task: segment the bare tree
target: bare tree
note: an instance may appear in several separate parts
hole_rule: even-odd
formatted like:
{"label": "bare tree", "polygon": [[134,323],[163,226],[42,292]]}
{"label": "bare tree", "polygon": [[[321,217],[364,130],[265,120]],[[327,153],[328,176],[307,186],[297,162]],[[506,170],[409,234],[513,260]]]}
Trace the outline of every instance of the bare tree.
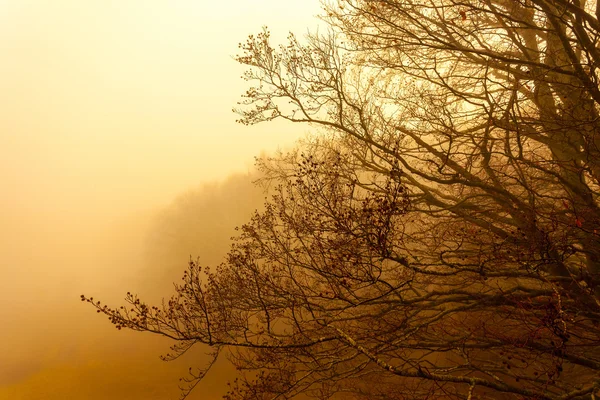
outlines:
{"label": "bare tree", "polygon": [[[152,308],[129,294],[130,309],[110,309],[84,296],[119,327],[160,333],[176,340],[175,357],[199,342],[213,347],[215,357],[225,351],[242,372],[228,397],[248,399],[291,397],[301,394],[319,398],[575,399],[596,397],[599,385],[600,355],[600,211],[598,207],[600,160],[598,65],[599,7],[583,0],[345,0],[325,5],[328,34],[308,36],[304,45],[290,34],[288,46],[272,47],[266,30],[244,42],[238,61],[251,67],[245,78],[258,83],[247,91],[240,111],[242,123],[251,124],[278,118],[311,124],[318,132],[296,151],[260,163],[274,190],[274,196],[241,231],[223,265],[208,272],[192,261],[176,296],[160,308]],[[201,372],[190,380],[191,388],[200,380]]]}

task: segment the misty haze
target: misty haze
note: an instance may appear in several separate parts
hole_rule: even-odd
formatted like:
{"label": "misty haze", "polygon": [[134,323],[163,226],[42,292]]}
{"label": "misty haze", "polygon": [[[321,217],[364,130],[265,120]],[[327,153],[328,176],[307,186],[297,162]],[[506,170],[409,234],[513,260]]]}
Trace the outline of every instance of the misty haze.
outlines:
{"label": "misty haze", "polygon": [[[1,185],[0,232],[0,291],[3,328],[0,337],[0,399],[170,399],[179,397],[178,380],[193,363],[193,358],[166,364],[159,359],[171,343],[145,334],[141,337],[118,331],[79,301],[80,293],[99,293],[116,303],[122,301],[127,291],[136,290],[157,300],[171,295],[191,256],[216,265],[226,253],[236,225],[246,222],[252,211],[263,204],[264,194],[252,186],[254,157],[290,145],[303,133],[303,128],[264,127],[256,129],[237,125],[231,109],[244,89],[240,68],[232,58],[245,35],[267,23],[280,28],[283,39],[288,29],[305,30],[318,10],[318,2],[291,4],[269,1],[214,4],[188,0],[173,2],[152,1],[100,2],[69,0],[54,2],[18,0],[0,2],[0,48],[2,52],[0,83],[4,99],[0,112],[0,179]],[[220,398],[226,376],[217,372],[203,390]]]}
{"label": "misty haze", "polygon": [[248,400],[302,399],[595,400],[600,391],[600,2],[581,0],[330,0],[303,2],[261,1],[206,4],[198,0],[95,3],[67,0],[48,5],[36,0],[0,4],[0,44],[5,56],[0,81],[6,97],[1,113],[0,166],[4,195],[0,206],[3,315],[0,399],[205,399]]}

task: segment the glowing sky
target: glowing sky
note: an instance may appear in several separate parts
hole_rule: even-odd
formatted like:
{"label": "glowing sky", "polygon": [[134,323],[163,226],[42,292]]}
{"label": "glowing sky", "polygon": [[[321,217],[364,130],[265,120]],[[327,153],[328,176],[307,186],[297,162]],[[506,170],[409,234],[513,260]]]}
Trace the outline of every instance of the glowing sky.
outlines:
{"label": "glowing sky", "polygon": [[276,42],[284,39],[289,30],[301,35],[318,23],[313,16],[319,13],[318,1],[235,0],[223,1],[189,0],[0,0],[0,272],[0,316],[4,326],[0,333],[0,386],[26,380],[33,364],[48,365],[60,358],[69,369],[64,337],[80,338],[83,314],[94,314],[77,303],[77,295],[91,289],[111,288],[137,271],[151,212],[170,203],[176,195],[203,182],[223,179],[233,173],[247,171],[258,152],[289,144],[307,128],[275,123],[248,128],[235,123],[236,116],[230,111],[248,85],[239,78],[243,70],[233,59],[238,43],[267,24]]}

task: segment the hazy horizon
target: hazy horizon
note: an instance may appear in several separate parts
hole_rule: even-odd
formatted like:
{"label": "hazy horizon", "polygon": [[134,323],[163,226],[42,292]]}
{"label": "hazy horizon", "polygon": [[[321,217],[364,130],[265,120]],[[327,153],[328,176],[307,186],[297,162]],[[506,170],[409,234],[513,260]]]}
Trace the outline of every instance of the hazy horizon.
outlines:
{"label": "hazy horizon", "polygon": [[[177,396],[177,378],[194,362],[163,363],[157,357],[169,349],[166,341],[133,332],[119,332],[77,298],[83,293],[119,303],[127,290],[138,290],[153,297],[171,294],[157,292],[170,287],[169,277],[183,271],[189,253],[215,250],[204,255],[212,262],[226,250],[230,223],[242,223],[246,205],[255,206],[261,196],[251,195],[244,177],[251,172],[254,155],[289,145],[307,129],[279,123],[247,127],[235,123],[236,115],[230,112],[248,86],[240,77],[243,70],[232,58],[239,42],[268,24],[276,41],[283,41],[290,30],[300,34],[317,24],[318,2],[284,3],[272,1],[215,3],[205,6],[196,0],[122,2],[17,0],[0,2],[0,47],[5,57],[0,69],[0,88],[5,95],[0,114],[0,177],[4,191],[0,206],[0,266],[5,278],[0,281],[3,320],[8,322],[1,333],[0,398],[22,399],[103,398],[172,398]],[[226,207],[240,211],[227,220]],[[215,377],[205,388],[223,382]],[[183,238],[171,239],[181,229]],[[170,237],[159,230],[171,228]],[[195,236],[201,244],[192,249]],[[192,214],[197,222],[189,226]]]}

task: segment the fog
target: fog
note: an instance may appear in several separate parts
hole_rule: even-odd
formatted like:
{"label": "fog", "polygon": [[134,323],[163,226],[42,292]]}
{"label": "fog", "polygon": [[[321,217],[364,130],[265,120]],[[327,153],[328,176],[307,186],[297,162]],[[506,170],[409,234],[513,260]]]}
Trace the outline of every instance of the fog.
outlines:
{"label": "fog", "polygon": [[[22,282],[23,286],[12,289],[12,295],[2,293],[12,305],[5,318],[10,322],[2,332],[4,343],[0,390],[0,398],[41,399],[70,396],[89,399],[121,398],[125,399],[176,398],[178,378],[185,375],[187,368],[201,361],[202,352],[168,364],[157,357],[168,350],[169,341],[151,335],[117,330],[87,304],[80,303],[77,298],[81,290],[115,304],[121,302],[126,290],[135,290],[146,298],[157,300],[172,293],[172,282],[179,279],[190,256],[199,257],[206,265],[219,263],[228,247],[228,238],[235,233],[234,226],[244,223],[253,210],[261,206],[264,197],[262,191],[251,184],[252,177],[248,174],[233,176],[219,184],[203,185],[180,195],[168,206],[154,212],[141,212],[86,234],[72,232],[51,244],[42,242],[37,248],[45,248],[42,256],[48,260],[43,267],[53,269],[42,273],[35,265],[30,269],[47,278],[45,285],[38,275]],[[208,376],[202,388],[202,393],[222,394],[228,370],[221,369]]]}
{"label": "fog", "polygon": [[[120,331],[78,299],[82,293],[119,305],[128,289],[154,299],[170,295],[171,282],[178,279],[190,256],[199,256],[204,264],[217,264],[226,250],[235,225],[243,223],[251,211],[261,204],[263,195],[249,184],[253,155],[288,145],[303,133],[301,129],[277,124],[253,127],[238,126],[231,109],[248,84],[239,79],[242,71],[231,58],[245,36],[268,24],[277,40],[285,37],[289,29],[302,33],[314,23],[313,15],[318,13],[318,2],[235,1],[209,3],[197,0],[155,1],[14,0],[0,2],[0,89],[3,93],[0,111],[0,182],[3,190],[0,199],[0,316],[3,322],[0,334],[0,399],[156,399],[177,398],[177,379],[201,358],[202,351],[168,364],[157,357],[168,350],[168,341],[148,334]],[[225,368],[208,377],[199,391],[206,397],[221,394],[228,374]]]}

